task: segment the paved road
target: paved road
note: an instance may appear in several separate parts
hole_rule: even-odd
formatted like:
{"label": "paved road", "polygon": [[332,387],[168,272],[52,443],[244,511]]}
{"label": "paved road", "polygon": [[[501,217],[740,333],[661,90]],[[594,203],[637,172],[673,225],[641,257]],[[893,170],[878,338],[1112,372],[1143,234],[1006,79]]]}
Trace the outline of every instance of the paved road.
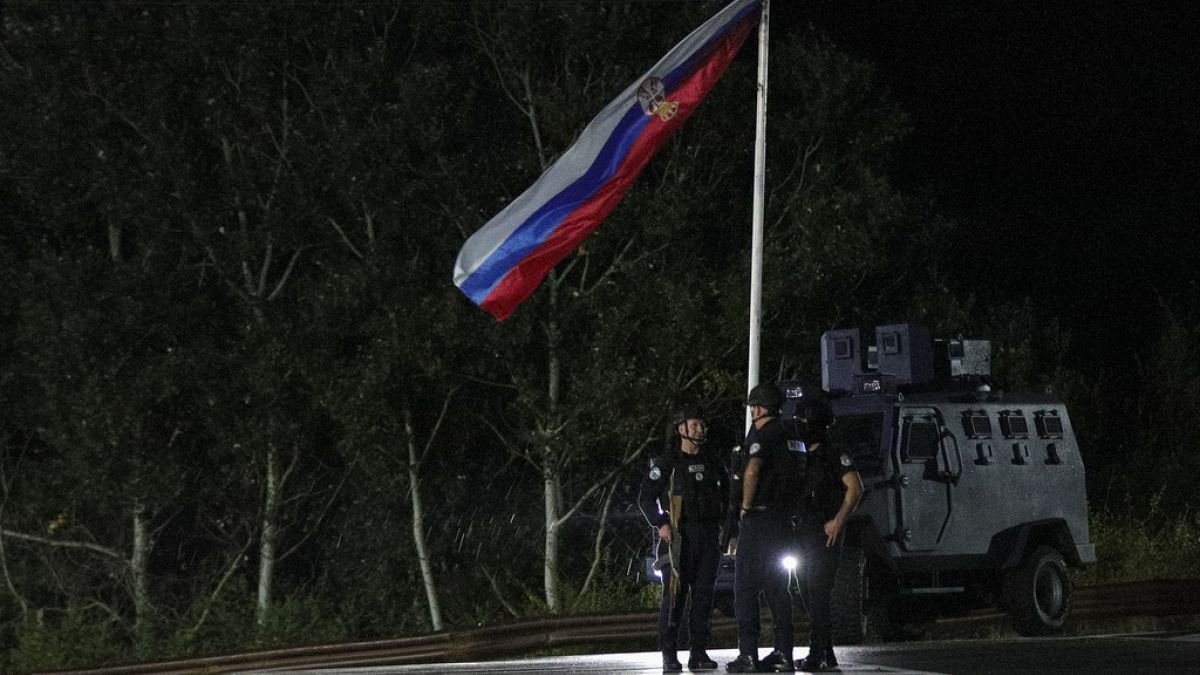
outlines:
{"label": "paved road", "polygon": [[[1023,675],[1073,673],[1096,675],[1111,673],[1200,673],[1200,635],[1097,636],[1074,638],[921,642],[838,648],[843,673],[991,674],[1016,673]],[[603,655],[551,657],[490,662],[297,671],[319,675],[404,675],[442,673],[506,673],[523,675],[557,673],[599,673],[656,675],[661,673],[659,654],[650,652]],[[715,673],[724,673],[723,665],[736,656],[735,649],[711,650],[712,657],[722,665]],[[807,650],[803,646],[796,651],[801,657]]]}

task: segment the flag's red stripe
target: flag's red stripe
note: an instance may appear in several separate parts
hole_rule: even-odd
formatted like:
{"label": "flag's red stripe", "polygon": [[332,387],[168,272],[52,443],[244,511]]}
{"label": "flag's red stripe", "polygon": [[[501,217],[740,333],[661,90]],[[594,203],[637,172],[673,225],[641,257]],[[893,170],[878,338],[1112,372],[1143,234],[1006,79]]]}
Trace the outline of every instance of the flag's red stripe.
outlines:
{"label": "flag's red stripe", "polygon": [[589,200],[565,217],[563,221],[544,242],[506,274],[480,306],[500,320],[507,318],[538,286],[552,268],[573,251],[611,212],[651,158],[679,126],[688,118],[730,63],[754,25],[758,14],[753,14],[732,30],[722,40],[715,44],[707,61],[666,98],[680,103],[676,115],[666,122],[656,118],[649,123],[632,146],[613,177]]}

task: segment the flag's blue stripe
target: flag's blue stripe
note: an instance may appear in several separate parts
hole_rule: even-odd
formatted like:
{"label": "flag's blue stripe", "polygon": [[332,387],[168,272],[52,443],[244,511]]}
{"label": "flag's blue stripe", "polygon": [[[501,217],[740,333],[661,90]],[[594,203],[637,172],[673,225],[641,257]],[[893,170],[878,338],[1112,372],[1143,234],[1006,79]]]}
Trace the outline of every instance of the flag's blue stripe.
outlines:
{"label": "flag's blue stripe", "polygon": [[639,105],[634,105],[613,130],[594,162],[582,176],[533,213],[488,259],[478,270],[462,283],[461,290],[477,304],[481,304],[505,275],[531,252],[543,243],[566,217],[593,194],[613,176],[631,146],[649,122],[650,117],[644,114]]}
{"label": "flag's blue stripe", "polygon": [[[505,276],[529,254],[548,239],[568,215],[585,202],[610,180],[651,118],[635,103],[614,129],[594,161],[585,173],[538,209],[508,237],[476,271],[461,284],[461,290],[477,304],[481,304]],[[664,89],[669,94],[698,67],[700,60],[707,56],[712,46],[748,15],[758,10],[758,3],[751,3],[728,22],[678,67],[663,77]]]}

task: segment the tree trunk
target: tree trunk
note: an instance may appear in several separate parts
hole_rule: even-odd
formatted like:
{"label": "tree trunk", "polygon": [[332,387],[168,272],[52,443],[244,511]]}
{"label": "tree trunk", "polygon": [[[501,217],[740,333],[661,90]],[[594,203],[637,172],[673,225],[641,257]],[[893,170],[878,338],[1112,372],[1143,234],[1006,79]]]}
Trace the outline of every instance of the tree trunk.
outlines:
{"label": "tree trunk", "polygon": [[256,623],[260,626],[264,625],[271,603],[271,599],[278,532],[277,518],[281,491],[280,469],[278,453],[274,443],[268,443],[266,474],[266,489],[264,511],[261,532],[259,570],[256,610]]}
{"label": "tree trunk", "polygon": [[135,616],[135,630],[140,630],[145,626],[151,610],[149,598],[147,574],[148,558],[151,546],[149,527],[149,518],[144,504],[139,500],[134,503],[132,510],[133,546],[130,560]]}
{"label": "tree trunk", "polygon": [[107,228],[108,232],[108,240],[110,260],[115,263],[120,262],[121,258],[122,234],[122,229],[117,225],[110,223]]}
{"label": "tree trunk", "polygon": [[405,429],[407,437],[409,486],[412,504],[412,530],[433,629],[438,632],[443,629],[442,617],[423,525],[423,509],[420,490],[420,461],[417,455],[410,409],[406,404],[403,410]]}
{"label": "tree trunk", "polygon": [[559,545],[559,520],[561,512],[558,499],[559,477],[554,467],[552,450],[546,448],[546,456],[543,468],[545,512],[544,582],[546,603],[552,613],[561,612],[561,593],[559,583]]}

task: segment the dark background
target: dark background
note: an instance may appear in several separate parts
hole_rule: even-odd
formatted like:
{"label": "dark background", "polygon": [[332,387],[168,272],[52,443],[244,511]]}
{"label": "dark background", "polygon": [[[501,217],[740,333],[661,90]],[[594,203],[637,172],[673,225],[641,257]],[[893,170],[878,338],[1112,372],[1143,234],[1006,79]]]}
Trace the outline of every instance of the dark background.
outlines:
{"label": "dark background", "polygon": [[1200,183],[1200,124],[1197,120],[1197,7],[1187,3],[974,3],[829,1],[772,3],[773,22],[785,31],[815,28],[841,48],[875,64],[880,81],[911,116],[913,132],[897,153],[893,178],[905,189],[931,197],[939,211],[960,221],[958,256],[950,267],[961,284],[987,302],[1029,296],[1044,316],[1062,316],[1076,332],[1074,365],[1133,366],[1132,354],[1146,347],[1165,309],[1191,314],[1196,310],[1197,187]]}

